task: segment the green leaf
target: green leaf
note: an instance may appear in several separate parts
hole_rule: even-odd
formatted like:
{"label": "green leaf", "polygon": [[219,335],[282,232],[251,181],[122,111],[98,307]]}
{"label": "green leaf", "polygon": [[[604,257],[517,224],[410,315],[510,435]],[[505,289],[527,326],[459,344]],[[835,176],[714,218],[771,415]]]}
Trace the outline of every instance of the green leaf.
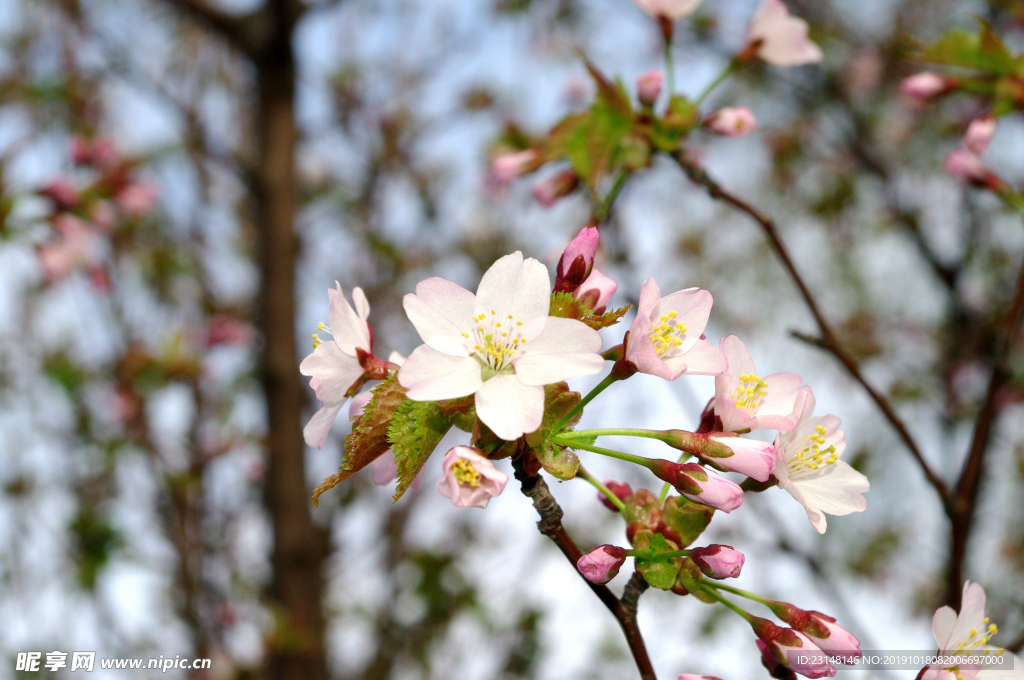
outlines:
{"label": "green leaf", "polygon": [[959,30],[946,33],[922,53],[921,58],[926,61],[960,67],[980,70],[1002,75],[1008,75],[1017,71],[1022,65],[1022,58],[1013,56],[987,23],[981,21],[981,31],[977,33]]}
{"label": "green leaf", "polygon": [[617,324],[632,306],[630,305],[598,315],[583,301],[573,297],[571,293],[552,293],[549,311],[550,316],[579,320],[591,328],[597,330]]}
{"label": "green leaf", "polygon": [[399,384],[396,377],[391,375],[372,390],[372,397],[361,415],[353,419],[352,432],[346,437],[345,444],[346,455],[338,472],[325,480],[315,491],[312,497],[313,503],[317,506],[319,496],[354,474],[391,448],[388,438],[388,431],[394,416],[400,405],[405,401],[406,389]]}
{"label": "green leaf", "polygon": [[689,131],[696,127],[699,121],[699,113],[697,107],[685,97],[681,95],[674,95],[670,100],[664,118],[654,120],[654,127],[650,137],[652,143],[657,149],[667,152],[675,151],[682,140]]}
{"label": "green leaf", "polygon": [[675,542],[684,548],[690,545],[700,536],[710,523],[715,509],[690,501],[682,496],[674,496],[666,499],[661,519],[662,525],[659,529]]}
{"label": "green leaf", "polygon": [[[652,587],[664,590],[670,590],[674,586],[682,565],[682,558],[678,557],[660,560],[654,559],[644,559],[637,556],[635,560],[635,568]],[[647,554],[652,558],[660,554],[679,550],[678,546],[661,535],[647,530],[643,530],[636,533],[633,542],[634,550]]]}
{"label": "green leaf", "polygon": [[399,483],[394,496],[394,502],[398,501],[408,488],[424,464],[453,424],[457,414],[444,415],[437,402],[423,402],[406,399],[398,408],[388,430],[388,440],[391,444],[395,455]]}
{"label": "green leaf", "polygon": [[[566,382],[545,385],[545,410],[541,426],[535,432],[525,435],[526,442],[531,448],[537,460],[548,473],[563,481],[575,478],[580,463],[576,454],[562,446],[553,444],[549,439],[552,428],[580,402],[581,394],[570,390]],[[579,420],[582,412],[573,417],[566,427],[573,427]]]}

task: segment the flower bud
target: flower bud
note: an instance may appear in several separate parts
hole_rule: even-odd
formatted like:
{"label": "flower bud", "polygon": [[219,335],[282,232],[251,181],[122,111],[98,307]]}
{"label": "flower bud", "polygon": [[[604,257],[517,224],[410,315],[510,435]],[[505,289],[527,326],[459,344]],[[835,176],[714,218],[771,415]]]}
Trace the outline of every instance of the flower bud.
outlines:
{"label": "flower bud", "polygon": [[572,193],[579,184],[579,177],[571,170],[567,170],[539,182],[533,186],[532,193],[535,199],[546,207],[550,207],[560,198]]}
{"label": "flower bud", "polygon": [[696,548],[692,549],[690,557],[706,576],[717,579],[734,578],[739,576],[745,560],[744,554],[735,550],[730,546],[713,544],[703,548]]}
{"label": "flower bud", "polygon": [[704,676],[693,674],[680,674],[677,678],[677,680],[722,680],[714,676]]}
{"label": "flower bud", "polygon": [[860,645],[856,637],[836,623],[836,619],[816,611],[804,610],[784,602],[772,602],[769,606],[773,613],[797,631],[805,635],[822,650],[838,655],[843,663],[854,664],[860,655]]}
{"label": "flower bud", "polygon": [[978,156],[983,155],[987,149],[995,132],[996,124],[996,118],[990,115],[986,115],[972,120],[963,138],[962,143],[969,151]]}
{"label": "flower bud", "polygon": [[915,100],[923,102],[949,91],[955,86],[955,82],[938,74],[931,72],[922,72],[906,78],[901,82],[900,89],[906,95]]}
{"label": "flower bud", "polygon": [[437,485],[438,492],[451,499],[453,506],[461,508],[475,507],[486,508],[490,498],[499,495],[503,490],[508,480],[508,476],[495,468],[479,449],[465,446],[456,446],[447,452],[442,462],[443,474]]}
{"label": "flower bud", "polygon": [[732,137],[744,136],[754,131],[757,127],[757,121],[752,112],[747,107],[725,107],[714,112],[703,122],[704,126],[717,134]]}
{"label": "flower bud", "polygon": [[617,282],[604,275],[597,268],[592,268],[590,275],[573,293],[573,297],[585,302],[597,314],[602,314],[606,308],[612,296],[617,289]]}
{"label": "flower bud", "polygon": [[577,567],[581,574],[589,581],[596,584],[606,584],[615,577],[626,558],[626,549],[608,544],[599,546],[587,554],[582,556],[577,562]]}
{"label": "flower bud", "polygon": [[498,184],[503,185],[510,183],[514,178],[536,170],[540,165],[540,155],[535,149],[528,149],[523,151],[501,154],[494,159],[491,166],[491,175]]}
{"label": "flower bud", "polygon": [[766,646],[769,653],[780,663],[809,678],[834,677],[837,669],[829,661],[825,653],[804,634],[788,628],[783,628],[763,618],[753,617],[751,623],[754,632]]}
{"label": "flower bud", "polygon": [[728,513],[741,506],[743,499],[743,491],[738,485],[718,475],[715,471],[693,463],[679,464],[657,459],[649,467],[655,475],[673,485],[681,495],[693,501]]}
{"label": "flower bud", "polygon": [[740,473],[762,482],[767,481],[774,469],[777,457],[775,447],[773,443],[740,437],[730,433],[714,432],[704,434],[692,433],[680,430],[670,430],[665,441],[668,445],[698,457],[703,461],[719,468]]}
{"label": "flower bud", "polygon": [[51,199],[57,207],[62,210],[68,210],[74,208],[80,200],[79,192],[66,180],[62,178],[58,178],[43,188],[39,190],[39,194]]}
{"label": "flower bud", "polygon": [[[633,491],[628,483],[621,482],[614,480],[604,480],[604,484],[615,496],[624,501],[628,496],[632,495]],[[613,512],[619,512],[618,508],[609,500],[603,492],[598,491],[597,496],[599,501]]]}
{"label": "flower bud", "polygon": [[554,292],[574,292],[587,279],[592,269],[599,241],[599,234],[596,227],[588,225],[584,227],[568,245],[562,255],[556,267],[556,277]]}
{"label": "flower bud", "polygon": [[652,70],[641,75],[637,79],[637,89],[638,99],[643,106],[648,107],[652,107],[656,101],[660,93],[664,78],[663,74],[658,70]]}
{"label": "flower bud", "polygon": [[770,675],[778,680],[795,680],[795,673],[789,668],[778,661],[773,655],[768,647],[762,640],[758,639],[755,642],[762,655],[762,664],[768,670]]}

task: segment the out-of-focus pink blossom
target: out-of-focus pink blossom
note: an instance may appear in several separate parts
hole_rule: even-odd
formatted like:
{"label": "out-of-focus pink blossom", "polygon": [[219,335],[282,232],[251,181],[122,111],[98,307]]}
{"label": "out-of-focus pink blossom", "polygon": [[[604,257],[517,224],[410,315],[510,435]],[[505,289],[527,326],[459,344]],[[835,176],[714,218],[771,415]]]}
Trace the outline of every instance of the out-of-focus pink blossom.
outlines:
{"label": "out-of-focus pink blossom", "polygon": [[507,184],[517,177],[533,171],[539,167],[540,154],[535,149],[528,149],[523,151],[507,153],[497,156],[493,161],[491,167],[491,175],[498,184],[503,185]]}
{"label": "out-of-focus pink blossom", "polygon": [[573,192],[579,184],[579,177],[571,170],[566,170],[536,183],[532,189],[532,194],[537,201],[546,207],[550,207],[559,199]]}
{"label": "out-of-focus pink blossom", "polygon": [[599,546],[590,552],[582,556],[577,562],[577,567],[580,573],[589,581],[596,584],[606,584],[615,577],[626,558],[626,550],[620,547],[606,544]]}
{"label": "out-of-focus pink blossom", "polygon": [[984,184],[991,172],[978,155],[963,147],[959,147],[949,152],[943,161],[943,167],[946,172],[956,178],[975,183]]}
{"label": "out-of-focus pink blossom", "polygon": [[130,182],[117,193],[115,199],[122,210],[133,217],[143,217],[151,211],[157,199],[158,194],[156,186],[153,182],[139,181],[141,182]]}
{"label": "out-of-focus pink blossom", "polygon": [[652,107],[658,98],[663,85],[664,77],[660,70],[655,69],[647,72],[639,76],[636,81],[638,98],[641,104],[648,107]]}
{"label": "out-of-focus pink blossom", "polygon": [[91,205],[89,211],[89,215],[92,221],[101,232],[109,234],[113,231],[117,224],[117,213],[113,205],[109,200],[97,199]]}
{"label": "out-of-focus pink blossom", "polygon": [[80,195],[77,189],[71,185],[69,181],[63,178],[58,178],[39,190],[39,194],[45,196],[53,201],[57,208],[61,210],[69,210],[75,207],[78,203],[80,199]]}
{"label": "out-of-focus pink blossom", "polygon": [[763,0],[751,22],[748,33],[749,44],[756,45],[756,56],[771,64],[784,67],[819,62],[823,59],[822,51],[808,36],[809,28],[806,21],[790,15],[787,7],[782,0]]}
{"label": "out-of-focus pink blossom", "polygon": [[508,476],[495,468],[479,449],[465,446],[457,446],[448,451],[442,462],[443,474],[437,485],[437,490],[444,496],[450,499],[454,506],[460,508],[478,507],[486,508],[490,498],[499,495],[503,490],[508,480]]}
{"label": "out-of-focus pink blossom", "polygon": [[90,225],[76,216],[66,213],[59,213],[53,220],[53,225],[58,237],[37,247],[37,252],[46,280],[51,283],[67,276],[75,270],[85,268],[96,268],[102,265],[102,240]]}
{"label": "out-of-focus pink blossom", "polygon": [[690,15],[697,9],[702,0],[634,0],[641,9],[650,16],[656,18],[663,18],[671,20],[675,20]]}
{"label": "out-of-focus pink blossom", "polygon": [[727,545],[713,544],[706,547],[695,548],[691,550],[690,556],[705,575],[715,579],[734,578],[739,576],[745,560],[744,554]]}
{"label": "out-of-focus pink blossom", "polygon": [[221,314],[211,318],[205,330],[204,344],[208,347],[219,345],[245,345],[251,342],[255,335],[254,331],[251,325],[227,315]]}
{"label": "out-of-focus pink blossom", "polygon": [[923,72],[905,78],[901,83],[900,88],[903,93],[912,99],[923,102],[949,91],[953,85],[947,77],[931,72]]}
{"label": "out-of-focus pink blossom", "polygon": [[987,150],[995,131],[997,122],[995,117],[991,115],[987,115],[972,120],[967,129],[962,141],[964,147],[978,156],[983,155]]}
{"label": "out-of-focus pink blossom", "polygon": [[597,268],[593,268],[589,276],[573,293],[573,297],[584,301],[598,314],[603,313],[613,295],[617,289],[617,282],[602,274]]}
{"label": "out-of-focus pink blossom", "polygon": [[704,121],[703,125],[717,134],[733,137],[744,136],[754,131],[757,127],[757,121],[752,112],[747,107],[725,107],[714,112]]}

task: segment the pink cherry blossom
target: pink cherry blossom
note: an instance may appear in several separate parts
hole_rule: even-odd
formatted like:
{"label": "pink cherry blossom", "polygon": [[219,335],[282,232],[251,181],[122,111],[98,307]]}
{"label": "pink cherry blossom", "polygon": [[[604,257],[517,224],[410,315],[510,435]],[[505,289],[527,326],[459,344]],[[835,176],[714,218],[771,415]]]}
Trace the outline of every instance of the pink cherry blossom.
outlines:
{"label": "pink cherry blossom", "polygon": [[947,78],[932,72],[922,72],[906,78],[901,82],[900,89],[906,95],[918,101],[926,101],[949,90],[950,84]]}
{"label": "pink cherry blossom", "polygon": [[693,463],[679,464],[664,460],[656,460],[648,467],[657,477],[672,484],[681,495],[690,500],[729,513],[741,506],[743,499],[743,492],[739,485],[721,476],[713,470]]}
{"label": "pink cherry blossom", "polygon": [[867,478],[840,459],[846,447],[845,434],[839,428],[841,421],[836,415],[812,416],[816,402],[809,387],[803,387],[807,394],[797,402],[803,407],[797,412],[798,422],[791,432],[779,434],[776,439],[777,460],[774,473],[778,480],[778,486],[786,491],[803,506],[812,525],[820,533],[824,533],[827,526],[825,513],[840,516],[865,510],[866,502],[862,494],[871,489]]}
{"label": "pink cherry blossom", "polygon": [[703,123],[703,125],[717,134],[732,137],[744,136],[754,131],[757,127],[757,121],[752,112],[747,107],[724,107],[711,113]]}
{"label": "pink cherry blossom", "polygon": [[660,94],[664,79],[662,72],[658,70],[651,70],[639,76],[636,82],[638,99],[642,105],[649,107],[653,106]]}
{"label": "pink cherry blossom", "polygon": [[671,20],[675,20],[690,15],[699,7],[701,0],[634,0],[639,7],[646,13],[652,17],[657,18],[665,18]]}
{"label": "pink cherry blossom", "polygon": [[809,678],[834,677],[836,673],[836,667],[831,664],[824,652],[805,635],[797,631],[779,626],[765,619],[754,617],[752,627],[765,646],[762,651],[765,657],[772,657],[779,663]]}
{"label": "pink cherry blossom", "polygon": [[69,210],[75,207],[78,203],[81,197],[77,189],[67,180],[63,178],[58,178],[46,186],[39,190],[39,194],[51,199],[59,210]]}
{"label": "pink cherry blossom", "polygon": [[661,298],[660,289],[651,276],[643,284],[636,318],[631,325],[624,358],[639,371],[672,381],[684,374],[715,375],[727,369],[727,362],[724,354],[702,338],[714,299],[709,292],[696,288],[689,288]]}
{"label": "pink cherry blossom", "polygon": [[592,268],[589,276],[573,293],[573,297],[587,302],[591,308],[599,312],[606,308],[611,298],[616,291],[618,286],[617,282],[604,275],[596,268]]}
{"label": "pink cherry blossom", "polygon": [[544,385],[600,371],[605,361],[597,352],[601,345],[600,335],[579,321],[548,316],[551,286],[547,268],[533,258],[524,259],[520,251],[499,259],[482,277],[476,295],[447,280],[432,277],[417,285],[415,294],[405,295],[404,308],[425,344],[415,349],[398,372],[399,382],[408,389],[407,397],[419,401],[450,399],[475,394],[476,414],[498,437],[510,441],[535,430],[541,425],[544,406]]}
{"label": "pink cherry blossom", "polygon": [[943,162],[943,167],[946,172],[959,179],[979,183],[984,183],[991,172],[978,155],[963,147],[958,147],[948,153]]}
{"label": "pink cherry blossom", "polygon": [[677,676],[677,680],[722,680],[715,676],[705,676],[693,674],[681,674]]}
{"label": "pink cherry blossom", "polygon": [[528,149],[523,151],[507,153],[497,156],[491,164],[491,174],[495,181],[502,185],[507,184],[517,177],[532,171],[538,167],[540,155],[536,150]]}
{"label": "pink cherry blossom", "polygon": [[583,283],[591,272],[599,241],[599,233],[596,227],[587,225],[583,228],[565,249],[557,265],[554,292],[573,292]]}
{"label": "pink cherry blossom", "polygon": [[784,67],[819,62],[823,57],[820,48],[808,38],[809,27],[806,21],[790,15],[787,7],[782,0],[763,0],[751,22],[748,33],[748,39],[751,44],[758,43],[757,56],[771,64]]}
{"label": "pink cherry blossom", "polygon": [[501,494],[509,478],[506,474],[496,469],[489,459],[483,456],[480,449],[464,446],[456,446],[447,452],[442,461],[443,474],[437,485],[437,490],[444,496],[450,499],[455,507],[462,508],[474,507],[485,508],[491,497]]}
{"label": "pink cherry blossom", "polygon": [[758,481],[765,482],[775,469],[777,455],[773,443],[731,435],[727,433],[709,433],[708,437],[710,441],[726,446],[732,451],[732,456],[724,457],[706,458],[723,468],[746,475]]}
{"label": "pink cherry blossom", "polygon": [[61,213],[53,218],[53,224],[57,237],[37,247],[37,253],[46,280],[51,283],[66,277],[76,270],[99,267],[104,263],[103,250],[103,240],[87,222],[69,213]]}
{"label": "pink cherry blossom", "polygon": [[692,549],[690,556],[705,575],[714,579],[735,578],[739,576],[745,560],[744,554],[735,550],[730,546],[713,544],[706,547]]}
{"label": "pink cherry blossom", "polygon": [[801,629],[818,647],[827,652],[837,654],[842,663],[852,665],[856,664],[856,659],[860,657],[860,644],[856,637],[844,628],[836,623],[836,619],[815,611],[806,612],[816,625],[828,631],[828,636],[822,637],[812,630],[813,626]]}
{"label": "pink cherry blossom", "polygon": [[577,569],[589,582],[597,584],[605,584],[612,580],[618,573],[626,558],[626,550],[620,547],[611,545],[601,545],[581,557],[577,562]]}
{"label": "pink cherry blossom", "polygon": [[546,207],[550,207],[559,199],[572,193],[579,184],[579,177],[573,170],[565,170],[540,181],[532,187],[532,196],[540,203]]}
{"label": "pink cherry blossom", "polygon": [[987,115],[975,119],[971,121],[963,138],[962,143],[965,148],[971,152],[979,156],[983,155],[988,148],[995,131],[997,122],[995,116]]}
{"label": "pink cherry blossom", "polygon": [[129,183],[117,193],[115,200],[123,211],[129,215],[136,217],[146,216],[152,209],[158,197],[156,185],[151,182],[139,181]]}
{"label": "pink cherry blossom", "polygon": [[361,288],[354,288],[352,294],[355,310],[346,300],[340,285],[336,282],[337,289],[329,289],[330,302],[328,326],[322,328],[332,336],[331,340],[320,342],[318,338],[314,351],[300,363],[301,375],[311,376],[310,385],[323,406],[311,419],[304,428],[304,438],[307,444],[322,449],[335,419],[347,398],[346,394],[363,376],[364,370],[357,355],[357,349],[367,353],[372,352],[372,335],[366,320],[370,311],[369,304]]}
{"label": "pink cherry blossom", "polygon": [[727,369],[715,377],[715,392],[714,407],[715,415],[721,419],[724,431],[741,432],[760,429],[773,429],[785,432],[794,429],[798,419],[797,413],[799,406],[797,400],[802,381],[799,375],[792,373],[776,373],[763,378],[757,374],[752,358],[744,343],[737,336],[731,335],[721,339],[720,347],[728,363]]}

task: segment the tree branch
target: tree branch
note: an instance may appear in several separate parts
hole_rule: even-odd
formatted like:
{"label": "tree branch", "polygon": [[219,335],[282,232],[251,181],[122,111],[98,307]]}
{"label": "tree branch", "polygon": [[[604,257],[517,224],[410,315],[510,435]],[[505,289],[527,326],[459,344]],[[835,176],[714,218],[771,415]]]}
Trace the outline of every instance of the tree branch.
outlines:
{"label": "tree branch", "polygon": [[862,374],[856,361],[842,346],[836,334],[824,317],[816,301],[797,270],[771,219],[746,202],[725,190],[699,166],[688,158],[682,149],[671,155],[692,182],[705,187],[712,198],[726,202],[746,214],[760,224],[772,247],[797,287],[819,328],[821,335],[820,345],[831,353],[841,362],[848,372],[865,390],[897,433],[944,504],[948,502],[949,492],[944,482],[931,469],[910,433],[887,399],[870,384]]}
{"label": "tree branch", "polygon": [[[585,580],[588,586],[619,622],[640,674],[642,680],[657,680],[636,619],[637,601],[647,585],[643,578],[634,573],[620,601],[607,586],[595,584]],[[512,460],[516,479],[520,481],[522,493],[530,498],[541,519],[537,523],[539,531],[550,538],[555,543],[570,562],[575,570],[577,562],[583,554],[561,523],[563,512],[544,481],[539,475],[529,476],[525,473],[521,459]],[[638,577],[642,585],[635,583]]]}

